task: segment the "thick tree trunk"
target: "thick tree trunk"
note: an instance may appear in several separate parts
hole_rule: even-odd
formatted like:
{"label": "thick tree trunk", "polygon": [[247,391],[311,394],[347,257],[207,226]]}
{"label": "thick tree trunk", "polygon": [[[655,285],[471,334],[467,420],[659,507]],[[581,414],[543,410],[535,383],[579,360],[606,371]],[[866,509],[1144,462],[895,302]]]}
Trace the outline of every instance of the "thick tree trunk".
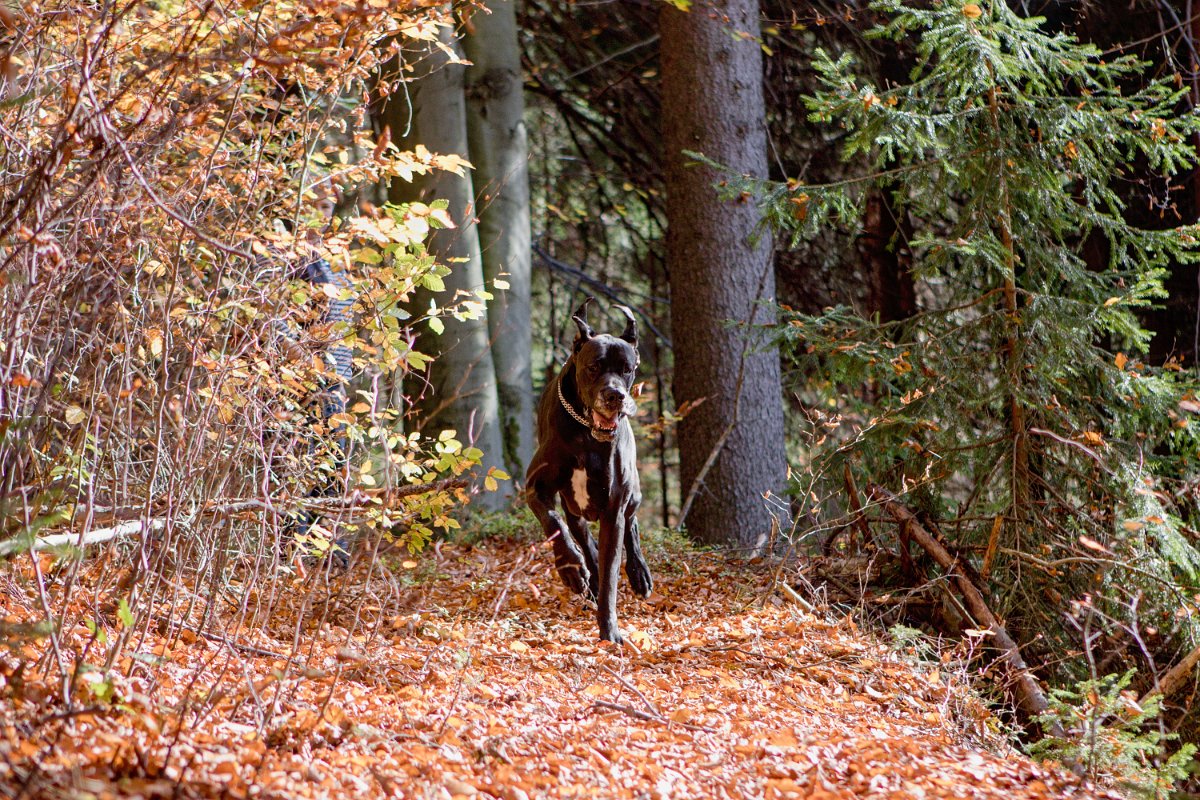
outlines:
{"label": "thick tree trunk", "polygon": [[524,120],[523,84],[514,0],[489,0],[486,7],[491,13],[476,12],[471,19],[472,31],[463,39],[467,58],[473,63],[465,72],[467,130],[474,181],[483,272],[490,289],[499,277],[509,284],[508,290],[493,289],[496,298],[489,304],[488,321],[497,378],[505,460],[512,475],[523,475],[534,450],[534,401],[531,370],[532,349],[530,296],[531,248],[527,136]]}
{"label": "thick tree trunk", "polygon": [[[444,333],[437,337],[423,325],[417,349],[437,357],[430,367],[420,406],[426,416],[418,422],[426,430],[453,428],[462,442],[469,439],[484,452],[484,467],[504,467],[496,378],[486,318],[459,321],[446,316]],[[468,151],[462,65],[448,63],[447,55],[435,46],[404,54],[415,70],[413,81],[407,86],[411,112],[402,87],[394,88],[380,112],[401,149],[411,149],[419,143],[436,153],[466,155]],[[444,279],[445,291],[432,296],[439,304],[453,302],[457,291],[472,294],[484,287],[478,232],[475,222],[474,189],[469,172],[464,178],[447,171],[437,171],[409,182],[394,178],[389,188],[389,199],[396,203],[445,199],[457,227],[434,232],[429,241],[430,251],[452,270]],[[508,501],[502,493],[487,493],[476,501],[484,508],[499,508]],[[442,44],[452,48],[458,47],[453,33],[442,31]],[[428,308],[430,295],[419,295],[414,306],[422,310]]]}
{"label": "thick tree trunk", "polygon": [[[768,235],[752,243],[760,217],[752,200],[719,201],[713,186],[720,178],[712,169],[690,165],[684,150],[698,151],[740,173],[766,175],[766,135],[757,1],[751,0],[717,0],[686,13],[667,5],[662,13],[663,119],[667,169],[668,257],[675,364],[674,392],[677,405],[708,398],[683,420],[678,431],[684,504],[695,486],[695,501],[683,522],[692,536],[704,542],[734,543],[753,548],[763,545],[770,529],[770,512],[761,494],[783,488],[786,466],[779,354],[743,327],[748,320],[757,326],[774,321],[775,286]],[[729,328],[729,319],[744,324]]]}

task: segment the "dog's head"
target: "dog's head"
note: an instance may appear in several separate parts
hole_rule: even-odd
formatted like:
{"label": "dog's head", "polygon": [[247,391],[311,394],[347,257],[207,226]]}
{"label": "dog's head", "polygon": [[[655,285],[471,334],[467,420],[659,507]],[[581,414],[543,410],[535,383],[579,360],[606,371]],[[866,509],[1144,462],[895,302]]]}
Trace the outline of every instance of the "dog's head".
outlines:
{"label": "dog's head", "polygon": [[619,336],[596,333],[587,322],[586,311],[593,298],[589,297],[581,305],[572,317],[579,330],[574,342],[573,351],[575,389],[585,407],[583,413],[591,422],[592,436],[600,441],[610,441],[614,438],[620,418],[637,412],[632,396],[634,377],[640,360],[637,347],[637,325],[631,310],[621,305],[614,306],[628,320],[625,329]]}

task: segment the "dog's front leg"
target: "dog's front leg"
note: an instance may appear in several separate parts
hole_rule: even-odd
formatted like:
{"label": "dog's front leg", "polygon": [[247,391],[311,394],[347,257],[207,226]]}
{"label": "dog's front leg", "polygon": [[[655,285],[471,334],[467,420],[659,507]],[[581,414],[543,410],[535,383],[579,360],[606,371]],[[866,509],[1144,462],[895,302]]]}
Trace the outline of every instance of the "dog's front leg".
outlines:
{"label": "dog's front leg", "polygon": [[625,571],[631,587],[636,594],[641,597],[648,597],[653,590],[653,580],[648,566],[641,549],[639,524],[636,516],[637,506],[631,505],[626,514],[625,543]]}
{"label": "dog's front leg", "polygon": [[564,585],[574,593],[583,594],[588,591],[589,582],[591,577],[582,554],[559,514],[553,508],[556,493],[539,482],[530,484],[527,496],[529,506],[541,524],[545,534],[551,541],[554,549],[556,569]]}
{"label": "dog's front leg", "polygon": [[598,564],[598,554],[596,542],[590,531],[587,521],[564,508],[564,514],[568,527],[573,535],[576,543],[580,548],[586,564],[590,573],[588,595],[590,599],[596,599],[598,592],[598,582],[600,571]]}
{"label": "dog's front leg", "polygon": [[617,625],[616,598],[622,557],[625,517],[623,509],[609,509],[601,516],[599,544],[599,595],[597,599],[597,611],[601,639],[620,644],[624,640]]}

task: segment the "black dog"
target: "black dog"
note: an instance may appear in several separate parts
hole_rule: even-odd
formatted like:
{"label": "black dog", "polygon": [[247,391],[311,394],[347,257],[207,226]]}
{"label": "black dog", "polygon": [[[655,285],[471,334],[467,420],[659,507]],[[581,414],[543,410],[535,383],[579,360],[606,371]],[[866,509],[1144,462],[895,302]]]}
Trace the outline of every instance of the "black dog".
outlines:
{"label": "black dog", "polygon": [[[625,552],[625,570],[633,590],[643,598],[652,592],[652,579],[641,550],[637,514],[641,499],[633,434],[627,417],[637,411],[631,395],[638,359],[636,322],[628,307],[616,306],[629,322],[620,337],[595,333],[585,318],[590,296],[571,317],[579,328],[570,360],[544,390],[539,406],[537,430],[538,448],[526,472],[528,503],[553,543],[557,573],[570,590],[597,599],[600,639],[622,643],[616,616],[616,595],[622,548]],[[599,553],[585,520],[600,523]],[[556,496],[561,496],[565,522],[554,509]]]}

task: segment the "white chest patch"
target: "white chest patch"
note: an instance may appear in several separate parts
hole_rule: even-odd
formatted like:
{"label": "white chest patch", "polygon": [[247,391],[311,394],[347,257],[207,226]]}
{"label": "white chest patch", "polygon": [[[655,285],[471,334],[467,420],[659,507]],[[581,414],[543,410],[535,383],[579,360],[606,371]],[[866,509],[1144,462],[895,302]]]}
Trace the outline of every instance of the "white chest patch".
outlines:
{"label": "white chest patch", "polygon": [[587,475],[584,469],[577,469],[573,472],[571,481],[574,500],[581,513],[587,509],[589,504],[589,498],[587,490]]}

